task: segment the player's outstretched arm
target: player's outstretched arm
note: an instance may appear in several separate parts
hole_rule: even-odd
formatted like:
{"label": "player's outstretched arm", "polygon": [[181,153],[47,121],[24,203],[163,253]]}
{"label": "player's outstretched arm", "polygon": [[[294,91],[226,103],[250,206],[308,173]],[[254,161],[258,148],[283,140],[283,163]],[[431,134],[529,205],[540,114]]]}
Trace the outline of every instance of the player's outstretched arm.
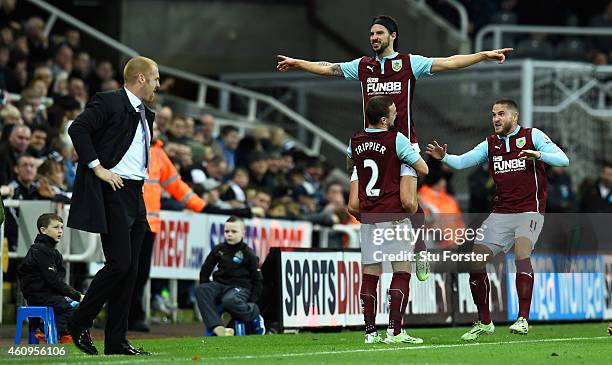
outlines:
{"label": "player's outstretched arm", "polygon": [[440,160],[444,163],[454,169],[463,169],[482,164],[488,159],[488,148],[486,139],[471,150],[461,155],[453,155],[447,153],[448,146],[445,144],[441,146],[435,139],[432,143],[428,144],[426,153],[436,159]]}
{"label": "player's outstretched arm", "polygon": [[344,75],[339,64],[334,64],[327,62],[315,62],[292,58],[282,55],[277,55],[277,70],[281,72],[285,72],[293,69],[306,71],[317,75],[343,77]]}
{"label": "player's outstretched arm", "polygon": [[464,55],[456,55],[444,58],[434,58],[431,68],[432,73],[462,69],[483,61],[496,61],[500,64],[503,64],[505,60],[505,54],[513,50],[513,48],[503,48],[503,49],[484,51],[472,54]]}
{"label": "player's outstretched arm", "polygon": [[448,147],[447,143],[442,146],[439,145],[437,141],[431,141],[433,142],[427,145],[426,153],[434,158],[438,160],[442,160],[446,155]]}

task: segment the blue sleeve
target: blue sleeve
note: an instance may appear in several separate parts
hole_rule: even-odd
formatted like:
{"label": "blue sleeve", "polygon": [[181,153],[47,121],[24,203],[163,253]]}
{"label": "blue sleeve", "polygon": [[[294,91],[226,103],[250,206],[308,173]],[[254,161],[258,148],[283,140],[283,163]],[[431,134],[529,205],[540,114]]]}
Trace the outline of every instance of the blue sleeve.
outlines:
{"label": "blue sleeve", "polygon": [[341,69],[344,75],[345,79],[350,80],[358,80],[358,68],[361,58],[359,58],[349,62],[339,63]]}
{"label": "blue sleeve", "polygon": [[532,128],[532,137],[533,143],[537,151],[539,151],[541,154],[540,160],[552,166],[556,166],[561,167],[569,166],[569,160],[565,153],[543,132],[536,128]]}
{"label": "blue sleeve", "polygon": [[400,133],[397,133],[396,138],[396,150],[398,158],[402,161],[410,165],[416,163],[421,157],[420,155],[412,145],[406,136]]}
{"label": "blue sleeve", "polygon": [[349,141],[348,146],[346,151],[347,157],[352,159],[352,152],[351,143],[351,139],[349,139]]}
{"label": "blue sleeve", "polygon": [[470,151],[465,153],[461,155],[452,155],[447,153],[441,161],[449,166],[454,169],[462,169],[474,166],[479,165],[487,161],[488,157],[488,145],[486,139],[480,143]]}
{"label": "blue sleeve", "polygon": [[432,62],[433,64],[433,58],[429,58],[418,55],[410,55],[410,62],[412,67],[412,71],[417,81],[422,74],[433,75],[431,72]]}

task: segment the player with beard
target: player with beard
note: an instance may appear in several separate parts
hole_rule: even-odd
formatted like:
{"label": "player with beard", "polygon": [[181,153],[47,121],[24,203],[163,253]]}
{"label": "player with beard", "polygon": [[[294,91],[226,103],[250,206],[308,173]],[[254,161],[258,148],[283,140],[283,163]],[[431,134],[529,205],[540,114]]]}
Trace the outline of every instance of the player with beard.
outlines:
{"label": "player with beard", "polygon": [[[518,125],[519,114],[517,102],[505,99],[495,102],[492,108],[492,119],[494,132],[472,150],[459,156],[448,154],[446,144],[440,146],[435,140],[427,146],[426,153],[455,169],[464,169],[487,162],[496,188],[493,211],[481,225],[482,235],[474,241],[473,253],[484,255],[489,260],[502,251],[506,253],[514,246],[516,273],[516,285],[519,307],[517,321],[509,327],[512,333],[526,335],[529,329],[528,323],[534,280],[534,274],[530,257],[543,226],[547,195],[547,178],[544,163],[554,166],[565,167],[569,165],[569,160],[563,151],[541,131],[535,128],[526,128]],[[461,338],[467,341],[477,340],[482,335],[494,333],[494,326],[491,320],[489,304],[489,294],[490,286],[485,261],[473,263],[470,269],[469,283],[474,301],[478,309],[479,319],[470,331],[466,332]]]}
{"label": "player with beard", "polygon": [[[392,17],[385,15],[380,15],[374,18],[370,26],[370,43],[375,56],[363,56],[352,61],[342,63],[314,62],[278,55],[277,70],[284,72],[292,69],[303,70],[317,75],[343,77],[348,80],[358,80],[361,84],[364,110],[369,99],[378,95],[386,95],[391,97],[397,108],[397,121],[395,128],[409,139],[417,151],[420,151],[414,125],[412,101],[417,81],[422,74],[431,75],[435,73],[462,69],[486,60],[494,60],[501,64],[505,61],[505,53],[513,49],[509,48],[481,52],[465,55],[456,55],[444,58],[429,58],[417,55],[397,53],[399,30],[396,22]],[[427,263],[422,261],[417,261],[417,277],[423,281],[429,277],[429,267]],[[413,227],[421,227],[424,223],[423,210],[419,207],[416,214],[412,218]],[[416,248],[417,252],[425,250],[424,242],[419,241]],[[363,125],[365,129],[368,125],[367,117],[364,112]]]}

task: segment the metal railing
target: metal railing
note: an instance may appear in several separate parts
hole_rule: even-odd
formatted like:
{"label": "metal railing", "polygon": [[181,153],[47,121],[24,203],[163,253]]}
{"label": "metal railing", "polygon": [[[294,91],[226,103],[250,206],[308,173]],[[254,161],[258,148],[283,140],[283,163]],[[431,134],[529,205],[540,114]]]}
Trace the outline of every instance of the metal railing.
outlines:
{"label": "metal railing", "polygon": [[594,27],[576,27],[554,26],[517,25],[491,24],[480,29],[476,36],[475,43],[475,51],[478,52],[483,50],[484,38],[488,35],[493,34],[493,48],[498,49],[503,47],[502,40],[502,35],[506,33],[518,34],[541,33],[567,35],[590,36],[596,36],[601,35],[608,36],[612,36],[612,28]]}
{"label": "metal railing", "polygon": [[[221,96],[219,109],[228,112],[230,96],[237,96],[248,99],[246,113],[237,116],[251,122],[257,121],[258,106],[264,105],[275,110],[285,117],[313,134],[312,143],[305,148],[311,153],[319,155],[321,144],[325,142],[343,154],[346,147],[344,143],[311,122],[272,97],[210,79],[165,65],[159,65],[159,71],[167,75],[198,84],[198,90],[196,102],[199,107],[205,107],[209,89],[216,89]],[[140,55],[137,51],[104,34],[76,18],[42,0],[26,0],[51,14],[47,21],[45,32],[49,33],[56,21],[60,19],[124,55],[132,57]]]}
{"label": "metal railing", "polygon": [[458,13],[460,22],[459,29],[457,29],[427,5],[426,0],[404,0],[411,5],[417,4],[416,8],[427,14],[431,17],[433,22],[444,28],[455,38],[461,42],[462,53],[464,48],[468,48],[469,49],[470,41],[468,37],[468,27],[469,23],[467,10],[458,0],[445,0],[445,2],[455,9]]}

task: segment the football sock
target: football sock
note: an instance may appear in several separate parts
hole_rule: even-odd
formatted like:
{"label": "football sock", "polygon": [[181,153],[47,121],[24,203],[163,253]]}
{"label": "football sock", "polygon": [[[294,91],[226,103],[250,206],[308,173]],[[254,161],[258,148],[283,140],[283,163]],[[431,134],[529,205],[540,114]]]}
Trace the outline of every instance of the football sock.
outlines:
{"label": "football sock", "polygon": [[375,322],[376,312],[377,284],[378,286],[379,276],[367,274],[363,273],[362,276],[362,282],[360,294],[363,316],[364,314],[365,328],[365,333],[371,333],[376,332],[376,326]]}
{"label": "football sock", "polygon": [[404,316],[409,296],[409,286],[411,274],[406,272],[394,272],[390,286],[388,295],[389,303],[389,323],[388,328],[393,330],[394,335],[398,335],[401,331]]}
{"label": "football sock", "polygon": [[518,317],[524,317],[525,319],[529,319],[530,306],[531,302],[534,282],[534,274],[530,258],[519,260],[515,260],[516,268],[516,279],[515,281],[519,305]]}
{"label": "football sock", "polygon": [[489,305],[489,298],[490,284],[487,272],[471,272],[469,278],[470,288],[475,305],[477,306],[479,319],[483,324],[487,324],[491,323],[491,319]]}

